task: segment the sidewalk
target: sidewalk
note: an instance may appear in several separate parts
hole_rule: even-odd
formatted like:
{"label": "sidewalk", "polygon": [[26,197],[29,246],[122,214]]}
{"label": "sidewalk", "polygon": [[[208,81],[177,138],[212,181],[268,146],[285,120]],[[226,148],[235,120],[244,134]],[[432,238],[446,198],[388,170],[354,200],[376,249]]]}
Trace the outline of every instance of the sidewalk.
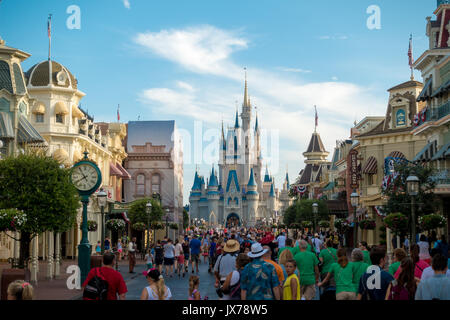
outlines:
{"label": "sidewalk", "polygon": [[[46,279],[47,269],[47,261],[39,261],[39,271],[37,284],[32,284],[34,289],[34,300],[78,300],[82,298],[82,290],[72,289],[74,290],[69,290],[66,283],[68,278],[71,274],[67,274],[66,271],[69,266],[78,264],[78,260],[63,260],[60,270],[60,276],[56,279],[50,280]],[[119,269],[126,283],[127,282],[135,278],[138,274],[136,273],[132,274],[128,273],[128,260],[123,260],[119,262]],[[8,269],[12,266],[5,262],[0,262],[0,276],[3,269]],[[146,264],[143,260],[137,259],[136,266],[142,265]]]}

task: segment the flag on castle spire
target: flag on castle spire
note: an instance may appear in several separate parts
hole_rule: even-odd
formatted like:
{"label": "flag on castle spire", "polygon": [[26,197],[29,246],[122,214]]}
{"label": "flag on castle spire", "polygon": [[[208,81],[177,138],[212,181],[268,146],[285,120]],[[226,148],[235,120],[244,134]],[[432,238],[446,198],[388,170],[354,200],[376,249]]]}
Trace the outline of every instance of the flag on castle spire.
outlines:
{"label": "flag on castle spire", "polygon": [[315,133],[318,125],[318,117],[317,110],[316,106],[314,106],[315,110]]}
{"label": "flag on castle spire", "polygon": [[117,113],[117,121],[120,122],[120,104],[118,104]]}
{"label": "flag on castle spire", "polygon": [[409,60],[409,64],[411,71],[411,80],[414,80],[413,63],[414,65],[413,50],[413,46],[412,37],[412,33],[410,36],[409,45],[408,54]]}

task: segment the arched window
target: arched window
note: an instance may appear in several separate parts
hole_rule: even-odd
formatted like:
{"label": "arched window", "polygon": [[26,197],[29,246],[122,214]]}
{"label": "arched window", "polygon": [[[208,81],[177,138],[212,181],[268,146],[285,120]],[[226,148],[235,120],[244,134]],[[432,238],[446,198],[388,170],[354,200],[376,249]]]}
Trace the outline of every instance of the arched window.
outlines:
{"label": "arched window", "polygon": [[401,109],[399,109],[396,113],[396,125],[397,127],[401,126],[405,126],[406,124],[406,115],[405,110]]}
{"label": "arched window", "polygon": [[235,197],[234,200],[236,205],[239,205],[239,201],[237,197]]}
{"label": "arched window", "polygon": [[137,195],[145,195],[145,175],[143,174],[139,174],[136,178],[136,185]]}
{"label": "arched window", "polygon": [[5,89],[11,93],[13,93],[12,83],[11,79],[10,68],[8,63],[4,61],[0,60],[0,90],[4,88]]}
{"label": "arched window", "polygon": [[155,193],[161,194],[161,179],[159,174],[153,174],[152,177],[152,194]]}

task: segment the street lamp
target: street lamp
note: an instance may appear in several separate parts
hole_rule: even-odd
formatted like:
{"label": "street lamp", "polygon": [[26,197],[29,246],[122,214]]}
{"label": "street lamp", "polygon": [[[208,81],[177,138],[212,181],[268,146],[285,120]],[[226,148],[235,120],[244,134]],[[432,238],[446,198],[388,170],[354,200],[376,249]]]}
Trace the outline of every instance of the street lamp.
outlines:
{"label": "street lamp", "polygon": [[150,220],[150,216],[152,208],[152,205],[150,200],[149,200],[146,205],[147,221],[147,244],[146,248],[148,253],[149,245],[149,238]]}
{"label": "street lamp", "polygon": [[313,214],[314,218],[314,230],[316,233],[317,229],[317,216],[319,207],[318,203],[314,202],[312,205]]}
{"label": "street lamp", "polygon": [[166,215],[165,219],[166,221],[166,239],[168,236],[168,227],[169,213],[169,209],[167,208],[165,209]]}
{"label": "street lamp", "polygon": [[100,206],[101,212],[101,221],[102,225],[101,242],[101,253],[103,256],[104,252],[105,230],[104,215],[104,209],[106,205],[107,197],[107,193],[103,190],[105,189],[101,188],[97,195],[97,200],[99,208]]}
{"label": "street lamp", "polygon": [[407,182],[407,189],[408,193],[411,197],[411,228],[412,226],[411,235],[411,244],[414,244],[416,239],[416,234],[415,213],[415,198],[419,193],[419,178],[416,176],[412,175],[407,178],[406,184]]}
{"label": "street lamp", "polygon": [[356,249],[357,245],[357,229],[358,225],[356,215],[356,211],[359,204],[359,194],[358,194],[355,189],[352,194],[350,196],[351,200],[351,204],[354,209],[353,216],[354,223],[353,238],[354,246]]}

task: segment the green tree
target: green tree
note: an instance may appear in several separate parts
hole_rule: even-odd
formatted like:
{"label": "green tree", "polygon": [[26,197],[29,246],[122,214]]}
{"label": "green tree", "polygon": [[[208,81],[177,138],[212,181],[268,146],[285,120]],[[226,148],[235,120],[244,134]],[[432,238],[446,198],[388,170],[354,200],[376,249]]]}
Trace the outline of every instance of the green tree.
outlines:
{"label": "green tree", "polygon": [[314,215],[312,207],[313,203],[318,203],[318,213],[316,218],[317,222],[321,220],[329,220],[329,213],[326,201],[321,200],[302,199],[296,202],[296,222],[309,221],[314,221]]}
{"label": "green tree", "polygon": [[183,229],[185,229],[189,227],[189,215],[188,211],[184,208],[183,211]]}
{"label": "green tree", "polygon": [[388,214],[393,213],[402,213],[408,217],[411,215],[411,198],[407,192],[406,181],[409,175],[414,175],[418,177],[420,182],[420,190],[418,196],[416,196],[416,217],[437,212],[436,211],[438,202],[434,193],[432,192],[436,184],[432,178],[434,171],[433,169],[409,163],[404,164],[398,164],[395,166],[395,170],[398,176],[383,193],[388,199],[385,209]]}
{"label": "green tree", "polygon": [[288,226],[289,226],[296,221],[296,207],[295,202],[294,204],[288,207],[285,211],[283,217],[283,223]]}
{"label": "green tree", "polygon": [[42,154],[23,154],[16,157],[8,157],[0,161],[0,209],[17,208],[25,213],[26,221],[16,230],[20,231],[20,245],[20,257],[19,264],[23,267],[29,256],[31,239],[46,231],[64,232],[70,229],[75,223],[78,209],[81,205],[78,192],[70,181],[70,169],[63,168],[59,162]]}
{"label": "green tree", "polygon": [[[153,222],[160,222],[163,215],[163,210],[158,200],[151,198],[145,198],[134,201],[129,210],[129,218],[133,226],[136,223],[141,223],[145,224],[146,228],[149,228]],[[150,218],[148,221],[148,216],[146,209],[147,204],[149,200],[152,204],[152,208],[150,214]],[[150,226],[147,225],[149,220]]]}

